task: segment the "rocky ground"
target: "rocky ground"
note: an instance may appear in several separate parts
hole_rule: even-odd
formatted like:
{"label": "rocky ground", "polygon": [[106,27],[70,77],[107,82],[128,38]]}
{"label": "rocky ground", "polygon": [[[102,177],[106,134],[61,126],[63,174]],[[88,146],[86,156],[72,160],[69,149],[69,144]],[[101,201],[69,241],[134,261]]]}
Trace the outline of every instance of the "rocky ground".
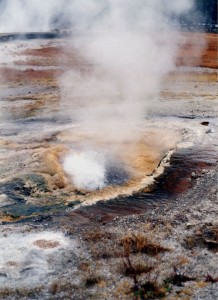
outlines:
{"label": "rocky ground", "polygon": [[[20,48],[29,59],[24,62],[17,58],[13,61],[5,62],[2,54],[1,69],[1,107],[0,168],[1,172],[0,191],[0,299],[135,299],[174,299],[211,300],[218,299],[218,274],[217,171],[218,128],[217,117],[217,84],[216,35],[206,35],[211,42],[203,57],[203,63],[190,67],[181,66],[162,81],[162,93],[156,104],[149,106],[145,128],[163,129],[170,134],[167,141],[175,137],[176,152],[184,151],[183,159],[188,164],[176,165],[177,155],[171,162],[174,173],[165,172],[157,193],[153,192],[152,201],[147,201],[146,191],[130,199],[123,197],[110,204],[101,203],[89,206],[73,207],[78,203],[69,200],[77,193],[79,199],[86,197],[83,191],[75,191],[68,188],[58,155],[67,148],[63,141],[64,133],[70,127],[60,118],[55,118],[59,100],[57,76],[62,73],[59,63],[62,41],[47,42],[39,49],[34,45],[28,51],[21,44]],[[71,64],[83,68],[83,64],[75,53],[70,52]],[[16,58],[17,48],[10,44],[2,52],[11,50]],[[62,62],[66,56],[69,64],[69,56],[65,50]],[[185,55],[191,55],[187,45]],[[212,65],[206,63],[208,58]],[[35,124],[40,124],[38,130]]]}

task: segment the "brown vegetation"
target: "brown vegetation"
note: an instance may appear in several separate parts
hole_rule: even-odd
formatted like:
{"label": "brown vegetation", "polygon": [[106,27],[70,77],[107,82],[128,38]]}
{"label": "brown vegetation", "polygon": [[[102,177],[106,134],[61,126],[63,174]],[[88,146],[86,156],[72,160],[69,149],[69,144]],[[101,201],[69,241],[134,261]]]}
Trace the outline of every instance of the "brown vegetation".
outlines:
{"label": "brown vegetation", "polygon": [[121,240],[121,245],[123,246],[125,254],[136,253],[141,252],[149,255],[154,256],[162,252],[169,251],[170,251],[170,249],[162,246],[156,242],[152,241],[146,237],[143,233],[133,233],[123,237]]}
{"label": "brown vegetation", "polygon": [[184,239],[185,245],[188,249],[192,249],[198,247],[205,247],[209,250],[215,252],[217,252],[218,250],[218,227],[216,226],[203,226],[202,228],[198,228],[193,234],[186,236],[185,241]]}

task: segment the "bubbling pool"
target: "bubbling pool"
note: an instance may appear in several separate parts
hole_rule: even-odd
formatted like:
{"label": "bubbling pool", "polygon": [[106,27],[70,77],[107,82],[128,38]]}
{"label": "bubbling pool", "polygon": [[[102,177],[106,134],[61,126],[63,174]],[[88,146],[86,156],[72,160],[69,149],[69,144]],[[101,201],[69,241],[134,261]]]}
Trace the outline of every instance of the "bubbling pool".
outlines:
{"label": "bubbling pool", "polygon": [[100,189],[105,187],[107,181],[106,176],[105,159],[103,155],[97,152],[93,151],[87,151],[83,152],[73,152],[67,155],[64,160],[63,167],[66,172],[72,180],[77,188],[81,189],[92,190]]}
{"label": "bubbling pool", "polygon": [[125,183],[130,178],[130,174],[121,162],[114,158],[107,157],[102,153],[98,151],[83,151],[79,152],[72,152],[65,157],[63,163],[63,167],[65,171],[78,189],[83,189],[91,191],[101,189],[109,185],[121,185]]}

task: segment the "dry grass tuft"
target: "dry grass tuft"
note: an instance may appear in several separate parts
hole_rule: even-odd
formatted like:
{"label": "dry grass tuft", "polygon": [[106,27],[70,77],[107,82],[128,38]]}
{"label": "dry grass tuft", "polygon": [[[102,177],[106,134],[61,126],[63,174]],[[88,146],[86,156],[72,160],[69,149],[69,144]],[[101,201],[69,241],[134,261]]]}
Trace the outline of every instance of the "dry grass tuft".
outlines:
{"label": "dry grass tuft", "polygon": [[197,230],[191,235],[186,236],[184,240],[185,247],[188,249],[192,249],[198,247],[205,247],[209,250],[215,252],[217,252],[218,250],[218,226],[216,225],[214,226],[204,226],[200,229]]}
{"label": "dry grass tuft", "polygon": [[165,297],[168,291],[168,286],[161,286],[156,283],[158,282],[152,281],[147,281],[138,288],[134,287],[133,287],[132,291],[135,297],[135,299],[159,299]]}
{"label": "dry grass tuft", "polygon": [[13,288],[1,288],[0,291],[0,299],[32,299],[41,298],[43,289],[44,288],[43,286],[39,286],[35,288],[30,288],[20,287],[15,289]]}
{"label": "dry grass tuft", "polygon": [[153,241],[148,239],[144,234],[138,233],[132,233],[125,236],[121,239],[121,245],[123,246],[125,254],[136,253],[144,253],[149,255],[154,256],[162,252],[169,251],[170,251],[170,249],[160,245],[159,243]]}
{"label": "dry grass tuft", "polygon": [[107,259],[114,258],[120,256],[118,252],[112,246],[112,248],[106,243],[97,243],[95,244],[90,246],[90,250],[93,258],[98,260],[99,259]]}
{"label": "dry grass tuft", "polygon": [[66,292],[70,293],[71,296],[74,295],[75,289],[76,291],[76,286],[71,283],[72,282],[66,282],[56,281],[52,283],[49,290],[52,295],[55,295],[62,292]]}
{"label": "dry grass tuft", "polygon": [[150,273],[153,269],[154,267],[150,265],[148,265],[143,262],[133,263],[130,265],[125,262],[125,260],[124,259],[124,264],[122,270],[123,274],[128,277],[131,277],[135,275],[138,275]]}
{"label": "dry grass tuft", "polygon": [[85,234],[84,238],[86,241],[93,242],[101,241],[103,240],[110,239],[112,238],[112,234],[110,232],[98,230],[99,231],[91,231]]}
{"label": "dry grass tuft", "polygon": [[90,276],[91,277],[86,278],[85,282],[85,286],[87,287],[91,287],[97,284],[101,281],[100,277]]}
{"label": "dry grass tuft", "polygon": [[196,277],[191,277],[185,274],[181,273],[178,272],[176,268],[174,268],[174,272],[173,273],[169,278],[165,279],[165,284],[167,284],[167,283],[179,286],[183,286],[184,283],[190,281],[195,281],[196,279]]}

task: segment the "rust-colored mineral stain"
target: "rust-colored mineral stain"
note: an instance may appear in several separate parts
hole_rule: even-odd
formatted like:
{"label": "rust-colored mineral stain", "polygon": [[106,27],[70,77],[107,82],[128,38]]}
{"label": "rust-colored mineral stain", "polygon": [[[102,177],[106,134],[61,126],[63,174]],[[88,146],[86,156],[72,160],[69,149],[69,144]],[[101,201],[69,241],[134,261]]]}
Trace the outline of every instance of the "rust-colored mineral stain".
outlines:
{"label": "rust-colored mineral stain", "polygon": [[187,32],[183,34],[182,41],[185,37],[186,40],[185,45],[181,40],[181,44],[177,56],[177,65],[196,66],[214,68],[215,70],[218,66],[217,51],[218,46],[217,39],[217,34],[209,33],[195,33]]}
{"label": "rust-colored mineral stain", "polygon": [[65,48],[56,46],[51,46],[49,47],[40,48],[34,49],[28,49],[22,52],[24,53],[21,54],[32,56],[38,56],[45,57],[58,56],[62,54]]}
{"label": "rust-colored mineral stain", "polygon": [[6,266],[11,267],[15,267],[19,266],[19,263],[15,261],[8,261],[6,264]]}
{"label": "rust-colored mineral stain", "polygon": [[41,81],[51,79],[49,80],[53,80],[57,77],[61,75],[63,71],[57,70],[36,70],[32,69],[20,70],[15,69],[6,67],[0,67],[1,74],[2,74],[1,78],[0,83],[8,83],[8,82],[16,84],[21,83],[27,83],[39,80]]}
{"label": "rust-colored mineral stain", "polygon": [[36,240],[33,244],[38,247],[44,249],[52,249],[57,247],[61,244],[57,241],[51,240],[40,239],[42,240]]}

